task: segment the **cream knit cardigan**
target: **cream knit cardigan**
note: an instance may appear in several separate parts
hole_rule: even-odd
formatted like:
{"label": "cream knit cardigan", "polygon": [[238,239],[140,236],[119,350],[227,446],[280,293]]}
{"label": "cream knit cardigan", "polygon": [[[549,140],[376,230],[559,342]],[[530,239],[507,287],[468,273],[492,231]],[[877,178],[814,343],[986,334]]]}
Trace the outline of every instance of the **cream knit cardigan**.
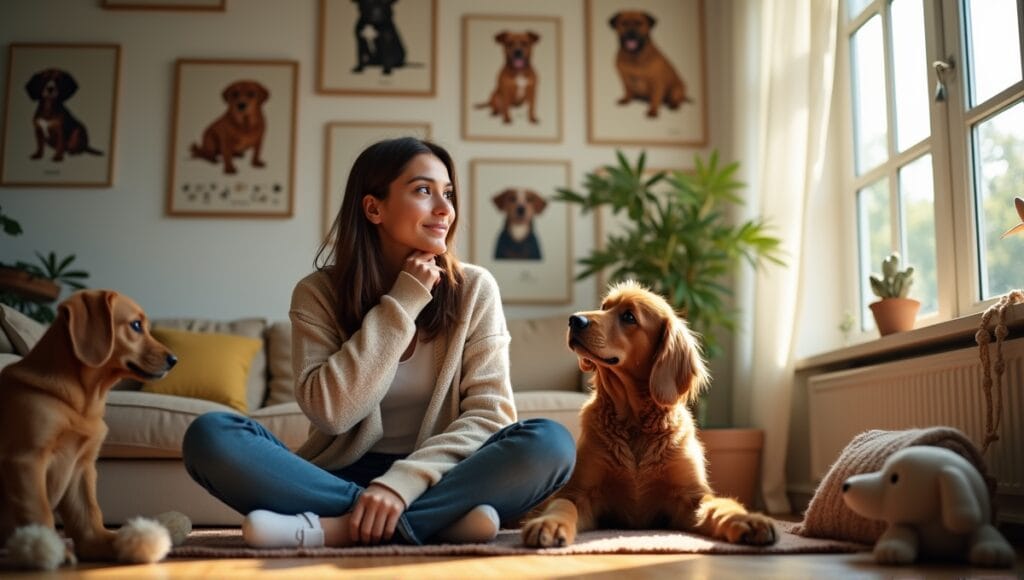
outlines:
{"label": "cream knit cardigan", "polygon": [[[327,274],[319,270],[300,281],[294,289],[290,311],[296,401],[312,423],[309,437],[296,453],[326,470],[336,470],[357,461],[383,436],[380,405],[395,375],[400,358],[416,333],[415,318],[432,298],[430,291],[412,276],[402,271],[392,289],[365,315],[361,328],[348,337],[336,324],[336,295]],[[461,460],[475,452],[491,435],[517,420],[509,376],[508,333],[496,281],[487,270],[466,264],[457,325],[448,333],[437,336],[434,352],[435,387],[415,444],[415,451],[373,481],[394,490],[408,506]]]}

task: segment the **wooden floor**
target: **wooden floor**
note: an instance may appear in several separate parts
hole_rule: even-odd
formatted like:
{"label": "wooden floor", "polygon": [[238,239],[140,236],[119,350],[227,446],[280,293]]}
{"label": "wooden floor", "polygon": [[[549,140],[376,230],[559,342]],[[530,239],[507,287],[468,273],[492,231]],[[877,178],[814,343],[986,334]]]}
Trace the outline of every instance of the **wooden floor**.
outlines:
{"label": "wooden floor", "polygon": [[997,570],[952,566],[879,567],[874,564],[869,553],[852,554],[735,556],[727,555],[612,555],[453,557],[367,557],[336,559],[262,559],[171,560],[151,565],[83,565],[63,568],[56,572],[20,572],[0,568],[0,576],[14,580],[31,578],[84,579],[110,578],[131,580],[193,578],[291,578],[314,579],[337,577],[353,578],[470,579],[505,578],[522,579],[545,578],[629,579],[728,578],[760,579],[769,578],[926,578],[948,579],[961,578],[1024,578],[1024,547],[1018,546],[1018,559],[1014,569]]}

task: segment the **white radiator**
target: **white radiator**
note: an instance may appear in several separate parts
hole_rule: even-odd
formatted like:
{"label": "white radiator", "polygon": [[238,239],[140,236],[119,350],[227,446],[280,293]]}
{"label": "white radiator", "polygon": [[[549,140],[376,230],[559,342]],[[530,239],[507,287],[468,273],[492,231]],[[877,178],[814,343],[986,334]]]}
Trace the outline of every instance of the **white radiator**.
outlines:
{"label": "white radiator", "polygon": [[[981,386],[983,379],[977,347],[937,354],[925,355],[877,365],[816,375],[809,380],[810,447],[812,475],[820,481],[841,451],[857,434],[870,429],[895,430],[945,425],[960,429],[980,447],[984,439],[986,400]],[[1000,519],[1024,524],[1024,353],[1024,338],[1005,342],[1002,348],[1007,370],[1003,376],[1003,408],[1000,440],[992,444],[985,457],[990,471],[998,480]],[[990,351],[994,360],[994,344]]]}

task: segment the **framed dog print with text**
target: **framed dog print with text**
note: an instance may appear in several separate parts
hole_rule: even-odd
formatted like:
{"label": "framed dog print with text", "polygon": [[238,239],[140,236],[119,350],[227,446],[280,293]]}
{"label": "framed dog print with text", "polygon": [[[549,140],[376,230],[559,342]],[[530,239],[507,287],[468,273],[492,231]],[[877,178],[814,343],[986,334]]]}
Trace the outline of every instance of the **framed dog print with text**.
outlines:
{"label": "framed dog print with text", "polygon": [[180,59],[176,63],[175,96],[169,166],[170,173],[167,200],[167,213],[174,216],[278,218],[290,217],[293,211],[295,139],[298,65],[297,61],[201,60]]}
{"label": "framed dog print with text", "polygon": [[430,97],[435,94],[437,46],[436,0],[319,0],[319,59],[316,84],[318,92],[332,94]]}
{"label": "framed dog print with text", "polygon": [[554,17],[505,16],[466,14],[462,20],[462,90],[461,135],[464,140],[538,142],[558,143],[562,141],[562,122],[561,19]]}
{"label": "framed dog print with text", "polygon": [[323,233],[327,235],[340,209],[349,173],[357,157],[366,147],[382,140],[403,137],[415,137],[421,139],[430,139],[431,129],[429,123],[401,122],[340,122],[329,122],[325,126],[325,160],[323,219]]}
{"label": "framed dog print with text", "polygon": [[0,146],[0,185],[27,187],[108,187],[112,185],[114,169],[116,123],[119,89],[120,46],[115,44],[48,44],[14,43],[9,46],[3,137]]}
{"label": "framed dog print with text", "polygon": [[573,281],[571,275],[572,244],[571,215],[567,204],[551,200],[557,188],[567,188],[570,183],[570,162],[557,160],[519,160],[475,159],[470,161],[471,197],[470,203],[471,261],[489,270],[498,282],[504,302],[510,304],[566,304],[572,301]]}
{"label": "framed dog print with text", "polygon": [[702,146],[708,143],[707,112],[707,87],[704,50],[703,0],[645,0],[642,5],[626,0],[586,0],[584,26],[586,35],[588,120],[587,124],[588,142],[598,144],[631,145]]}

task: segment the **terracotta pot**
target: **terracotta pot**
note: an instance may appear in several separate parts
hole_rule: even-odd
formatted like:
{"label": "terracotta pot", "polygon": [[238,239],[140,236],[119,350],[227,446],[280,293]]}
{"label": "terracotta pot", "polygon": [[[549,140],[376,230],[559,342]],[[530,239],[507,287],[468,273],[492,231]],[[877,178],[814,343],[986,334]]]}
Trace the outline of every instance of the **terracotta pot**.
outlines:
{"label": "terracotta pot", "polygon": [[717,495],[733,497],[749,508],[753,508],[759,481],[761,453],[764,441],[764,432],[760,429],[727,428],[721,429],[709,428],[699,431],[699,438],[703,442],[708,463],[708,476],[712,488]]}
{"label": "terracotta pot", "polygon": [[51,280],[33,276],[20,269],[7,267],[0,267],[0,290],[11,292],[34,302],[51,302],[57,299],[60,293],[60,286]]}
{"label": "terracotta pot", "polygon": [[870,304],[877,328],[882,336],[898,332],[910,330],[914,328],[917,313],[920,307],[920,302],[914,299],[902,298],[885,298]]}

